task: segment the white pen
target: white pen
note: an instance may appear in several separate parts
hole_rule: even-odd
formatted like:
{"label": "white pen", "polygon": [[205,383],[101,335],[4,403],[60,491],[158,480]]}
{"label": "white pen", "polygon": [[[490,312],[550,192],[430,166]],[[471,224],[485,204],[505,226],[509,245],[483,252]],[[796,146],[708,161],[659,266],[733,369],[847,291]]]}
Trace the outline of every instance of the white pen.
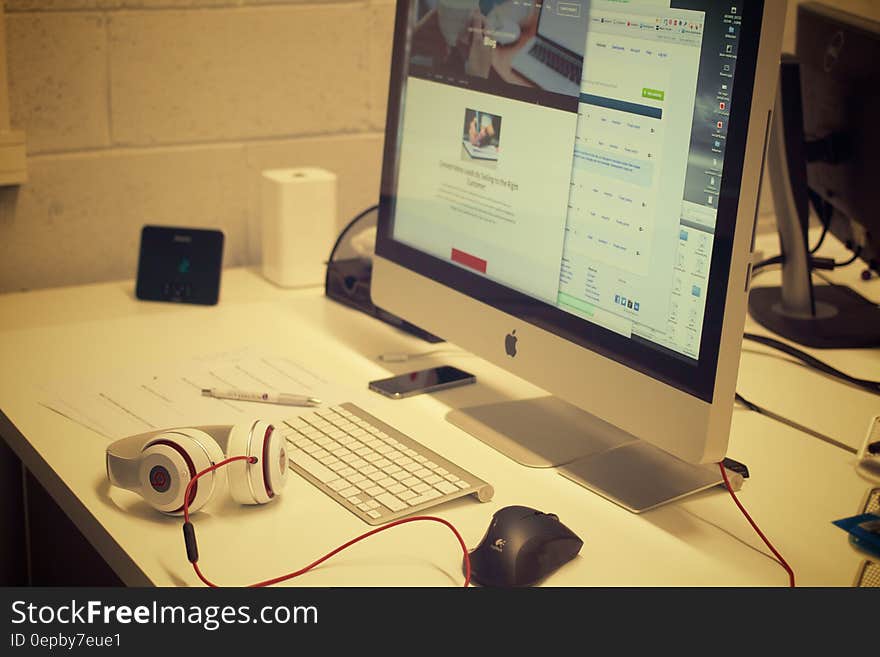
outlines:
{"label": "white pen", "polygon": [[222,399],[227,399],[241,401],[250,401],[295,406],[316,406],[322,404],[321,400],[311,396],[285,393],[257,392],[246,391],[235,389],[226,389],[210,388],[208,389],[202,389],[202,395]]}

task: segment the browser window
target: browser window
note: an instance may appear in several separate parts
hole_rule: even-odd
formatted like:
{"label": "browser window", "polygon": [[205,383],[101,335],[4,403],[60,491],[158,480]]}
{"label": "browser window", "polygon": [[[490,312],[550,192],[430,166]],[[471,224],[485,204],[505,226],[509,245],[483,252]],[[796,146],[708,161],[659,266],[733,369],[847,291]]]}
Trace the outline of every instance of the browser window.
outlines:
{"label": "browser window", "polygon": [[[658,0],[571,2],[548,0],[534,4],[534,21],[513,45],[499,46],[487,15],[508,3],[449,0],[458,11],[456,28],[442,0],[415,25],[403,104],[393,239],[514,289],[619,334],[664,348],[694,363],[698,357],[712,252],[740,19],[736,0],[707,24],[708,0],[681,0],[674,8]],[[433,19],[441,29],[430,35]]]}

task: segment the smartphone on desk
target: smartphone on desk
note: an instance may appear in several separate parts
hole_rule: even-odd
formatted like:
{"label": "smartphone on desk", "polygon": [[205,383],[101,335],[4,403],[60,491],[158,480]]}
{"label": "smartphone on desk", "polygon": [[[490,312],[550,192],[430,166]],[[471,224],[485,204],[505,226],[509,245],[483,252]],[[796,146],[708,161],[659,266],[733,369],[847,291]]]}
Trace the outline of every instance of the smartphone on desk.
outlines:
{"label": "smartphone on desk", "polygon": [[453,366],[441,366],[412,372],[369,382],[369,389],[391,398],[398,399],[424,393],[430,393],[476,382],[476,376]]}

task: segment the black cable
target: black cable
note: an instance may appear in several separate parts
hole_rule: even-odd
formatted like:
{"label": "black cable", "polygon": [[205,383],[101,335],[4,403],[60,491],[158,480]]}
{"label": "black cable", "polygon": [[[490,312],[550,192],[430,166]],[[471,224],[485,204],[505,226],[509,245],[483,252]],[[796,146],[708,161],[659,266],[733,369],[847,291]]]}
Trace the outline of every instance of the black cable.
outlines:
{"label": "black cable", "polygon": [[736,400],[750,410],[812,436],[852,454],[857,454],[858,450],[827,436],[767,409],[760,406],[748,400],[737,392],[735,395]]}
{"label": "black cable", "polygon": [[[811,190],[809,192],[811,201],[822,226],[822,232],[817,242],[813,247],[809,248],[809,255],[814,255],[821,247],[828,233],[830,228],[833,210],[833,206]],[[777,264],[784,263],[784,256],[780,254],[758,262],[753,265],[752,271],[756,272],[765,267]],[[834,263],[834,266],[844,266],[854,261],[854,259],[845,263]]]}
{"label": "black cable", "polygon": [[336,250],[342,240],[343,237],[352,226],[363,217],[372,212],[378,210],[379,206],[380,205],[376,204],[367,208],[359,213],[352,219],[348,223],[338,236],[330,252],[331,257]]}
{"label": "black cable", "polygon": [[880,396],[880,382],[853,377],[802,351],[778,340],[765,336],[749,333],[744,333],[744,339],[759,343],[765,346],[776,349],[799,360],[811,368],[868,392]]}
{"label": "black cable", "polygon": [[809,190],[810,199],[813,205],[823,229],[819,239],[815,246],[808,251],[811,255],[816,253],[822,245],[829,231],[833,214],[833,206],[812,190]]}
{"label": "black cable", "polygon": [[849,265],[853,263],[858,259],[861,254],[862,246],[857,246],[854,250],[854,254],[850,259],[843,262],[834,262],[833,264],[835,268],[840,267],[844,267]]}
{"label": "black cable", "polygon": [[782,263],[784,259],[782,255],[778,255],[770,258],[765,259],[754,264],[752,270],[753,274],[768,266]]}

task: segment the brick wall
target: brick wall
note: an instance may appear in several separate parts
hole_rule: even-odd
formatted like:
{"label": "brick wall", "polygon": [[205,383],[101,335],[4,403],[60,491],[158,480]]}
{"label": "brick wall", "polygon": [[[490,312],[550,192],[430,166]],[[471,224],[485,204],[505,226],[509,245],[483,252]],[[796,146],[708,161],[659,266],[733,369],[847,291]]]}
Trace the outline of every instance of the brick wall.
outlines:
{"label": "brick wall", "polygon": [[378,198],[394,0],[333,1],[201,0],[6,0],[11,122],[27,132],[29,182],[19,187],[0,188],[0,292],[134,277],[140,229],[145,222],[221,228],[226,234],[225,263],[231,266],[259,262],[259,171],[272,167],[316,165],[335,171],[339,178],[339,225]]}

